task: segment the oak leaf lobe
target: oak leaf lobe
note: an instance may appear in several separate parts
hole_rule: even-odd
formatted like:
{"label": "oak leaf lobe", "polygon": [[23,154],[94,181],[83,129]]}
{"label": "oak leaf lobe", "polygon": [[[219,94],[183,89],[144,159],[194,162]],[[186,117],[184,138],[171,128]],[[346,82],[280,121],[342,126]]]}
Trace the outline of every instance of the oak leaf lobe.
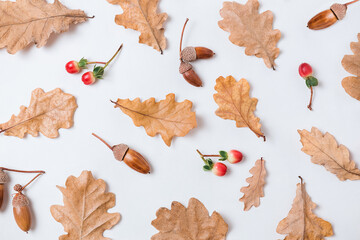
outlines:
{"label": "oak leaf lobe", "polygon": [[313,127],[309,133],[307,130],[297,130],[301,137],[301,142],[303,146],[302,151],[307,154],[311,156],[311,161],[315,164],[321,165],[325,167],[329,171],[337,176],[341,181],[350,180],[360,180],[360,170],[356,167],[355,162],[351,160],[349,150],[342,144],[338,145],[337,141],[335,140],[334,136],[329,133],[324,134],[319,130],[317,128]]}
{"label": "oak leaf lobe", "polygon": [[351,74],[356,75],[356,77],[352,76],[347,77],[342,80],[342,85],[346,92],[352,97],[360,101],[360,32],[358,35],[358,42],[352,42],[350,46],[351,46],[351,50],[353,51],[354,55],[345,55],[342,60],[342,65],[346,71],[350,73]]}
{"label": "oak leaf lobe", "polygon": [[42,89],[38,88],[38,89],[33,90],[29,106],[28,107],[22,106],[20,108],[20,112],[17,116],[13,115],[9,121],[0,125],[0,133],[4,132],[5,135],[23,138],[28,134],[29,134],[35,137],[39,135],[39,131],[48,138],[55,138],[59,136],[58,130],[61,128],[69,128],[73,126],[73,117],[77,106],[75,97],[70,94],[65,93],[59,88],[53,90],[45,93]]}
{"label": "oak leaf lobe", "polygon": [[264,197],[264,190],[266,173],[265,164],[265,160],[262,158],[255,162],[255,166],[248,171],[253,175],[245,180],[250,184],[248,186],[244,187],[242,187],[240,191],[244,194],[242,198],[241,197],[239,201],[244,202],[244,210],[247,211],[251,209],[251,207],[258,207],[260,204],[260,198]]}
{"label": "oak leaf lobe", "polygon": [[231,75],[225,78],[221,76],[216,81],[215,89],[217,93],[213,95],[215,101],[219,107],[216,111],[216,115],[222,118],[236,121],[236,126],[240,128],[244,127],[248,127],[252,131],[259,137],[261,137],[266,141],[265,135],[262,133],[261,128],[260,119],[254,115],[254,110],[255,112],[258,99],[256,98],[250,98],[249,94],[250,90],[250,86],[246,79],[242,79],[237,82]]}
{"label": "oak leaf lobe", "polygon": [[16,0],[16,2],[6,1],[0,1],[0,48],[6,48],[9,53],[14,54],[18,51],[27,47],[30,43],[34,42],[37,46],[39,48],[45,45],[52,33],[61,33],[69,30],[69,25],[84,22],[89,18],[82,10],[71,10],[67,8],[57,0],[55,0],[53,4],[47,3],[47,0]]}
{"label": "oak leaf lobe", "polygon": [[306,240],[324,240],[324,237],[328,237],[333,235],[333,231],[332,227],[330,223],[316,216],[313,212],[316,207],[316,203],[312,202],[310,197],[306,191],[305,186],[301,177],[301,183],[298,183],[297,186],[296,196],[293,202],[292,208],[289,212],[287,217],[280,221],[277,227],[276,231],[280,234],[287,235],[284,240],[297,240],[301,239]]}
{"label": "oak leaf lobe", "polygon": [[166,47],[166,39],[164,35],[164,30],[163,25],[167,18],[167,13],[158,13],[158,8],[157,10],[159,0],[106,0],[110,3],[116,5],[120,5],[123,10],[123,13],[119,15],[116,15],[115,20],[116,24],[138,31],[141,33],[139,37],[139,43],[146,44],[161,52],[161,55]]}
{"label": "oak leaf lobe", "polygon": [[241,4],[234,1],[232,2],[224,2],[223,7],[220,11],[220,14],[223,19],[217,23],[221,29],[230,33],[229,40],[234,44],[245,48],[245,54],[249,56],[254,55],[259,58],[263,58],[264,62],[268,68],[273,68],[275,71],[275,60],[278,56],[280,51],[277,47],[277,42],[281,39],[281,34],[279,30],[273,30],[273,15],[271,11],[267,11],[260,14],[259,11],[259,4],[258,0],[248,0],[245,4]]}
{"label": "oak leaf lobe", "polygon": [[175,94],[171,93],[166,96],[166,99],[156,102],[154,98],[151,98],[141,102],[139,98],[133,100],[127,99],[119,99],[114,103],[116,108],[120,108],[122,112],[131,117],[136,127],[143,126],[147,134],[152,137],[153,137],[159,133],[167,146],[170,146],[174,136],[183,136],[187,135],[189,131],[197,126],[196,117],[196,113],[191,111],[192,107],[192,102],[188,100],[181,102],[175,102]]}
{"label": "oak leaf lobe", "polygon": [[66,188],[57,186],[63,195],[64,206],[56,205],[50,206],[51,213],[55,220],[63,225],[64,229],[68,234],[59,237],[60,240],[77,240],[81,239],[86,240],[111,240],[108,238],[103,237],[103,232],[110,229],[120,221],[120,213],[108,213],[108,209],[115,207],[115,194],[106,192],[106,183],[101,179],[95,179],[90,171],[83,171],[79,177],[70,176],[66,181]]}
{"label": "oak leaf lobe", "polygon": [[164,208],[160,208],[156,213],[157,218],[150,223],[160,232],[151,237],[151,240],[167,240],[172,239],[195,240],[225,240],[228,230],[228,226],[219,213],[215,212],[210,216],[208,211],[200,201],[194,198],[190,198],[187,209],[181,203],[174,201],[171,206],[171,209]]}

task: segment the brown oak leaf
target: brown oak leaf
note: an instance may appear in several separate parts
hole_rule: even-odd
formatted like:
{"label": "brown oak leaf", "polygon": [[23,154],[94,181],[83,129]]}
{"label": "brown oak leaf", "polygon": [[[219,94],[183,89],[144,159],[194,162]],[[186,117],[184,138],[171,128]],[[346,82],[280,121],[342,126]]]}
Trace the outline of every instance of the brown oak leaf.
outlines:
{"label": "brown oak leaf", "polygon": [[33,90],[29,107],[21,106],[19,115],[17,116],[13,115],[9,121],[0,125],[0,133],[3,133],[8,136],[13,136],[23,138],[28,134],[32,135],[34,137],[38,136],[40,132],[48,138],[55,138],[59,136],[58,130],[61,128],[69,128],[73,126],[73,117],[77,106],[75,97],[70,94],[65,93],[59,88],[53,90],[45,93],[42,89],[38,88],[38,89]]}
{"label": "brown oak leaf", "polygon": [[355,162],[350,159],[350,154],[348,149],[343,145],[338,145],[334,137],[330,133],[326,133],[323,135],[321,131],[314,127],[313,127],[309,133],[307,130],[297,130],[301,137],[301,142],[303,146],[302,151],[307,154],[311,156],[311,161],[315,164],[322,165],[329,171],[337,176],[341,181],[350,180],[360,180],[360,170],[356,167]]}
{"label": "brown oak leaf", "polygon": [[115,20],[116,24],[124,26],[126,28],[130,28],[140,32],[139,43],[142,43],[152,47],[162,53],[166,46],[166,39],[164,35],[164,30],[163,25],[167,18],[167,13],[158,13],[157,10],[159,0],[107,0],[110,4],[120,5],[124,12],[120,15],[116,15]]}
{"label": "brown oak leaf", "polygon": [[324,240],[324,237],[328,237],[333,235],[333,231],[332,227],[330,223],[316,216],[312,211],[316,208],[316,204],[312,202],[310,197],[306,191],[305,186],[301,177],[301,183],[298,183],[297,186],[296,196],[293,202],[293,204],[288,216],[281,221],[280,222],[277,227],[277,233],[281,234],[286,235],[285,240]]}
{"label": "brown oak leaf", "polygon": [[60,240],[111,240],[108,238],[103,237],[104,231],[110,229],[120,221],[120,213],[108,213],[107,211],[115,206],[115,194],[106,192],[106,183],[101,179],[95,179],[90,171],[83,171],[79,177],[70,176],[66,181],[66,188],[57,186],[63,195],[64,206],[56,205],[51,206],[50,210],[52,215],[55,220],[63,225],[64,229],[68,234],[59,237]]}
{"label": "brown oak leaf", "polygon": [[355,75],[358,77],[351,76],[347,77],[342,80],[342,85],[346,92],[352,97],[360,101],[360,32],[358,35],[358,42],[352,42],[350,46],[351,46],[351,50],[353,51],[354,55],[345,55],[343,59],[342,60],[342,64],[345,70],[351,74]]}
{"label": "brown oak leaf", "polygon": [[57,0],[55,0],[53,4],[47,3],[47,0],[17,0],[16,2],[6,1],[0,1],[0,48],[6,48],[9,53],[14,54],[18,51],[27,47],[30,43],[34,42],[37,46],[39,48],[45,45],[53,32],[60,33],[68,31],[70,25],[80,23],[86,21],[88,17],[82,10],[70,10],[63,5]]}
{"label": "brown oak leaf", "polygon": [[279,30],[273,30],[273,15],[271,11],[267,11],[259,14],[259,4],[258,0],[248,0],[245,5],[235,2],[224,2],[223,7],[220,11],[220,15],[224,19],[218,22],[219,27],[230,33],[229,40],[234,44],[245,48],[245,54],[249,56],[254,55],[259,58],[263,58],[264,62],[268,68],[273,68],[275,71],[275,60],[278,56],[280,51],[277,47],[277,42],[281,39],[281,34]]}
{"label": "brown oak leaf", "polygon": [[253,176],[246,179],[246,181],[250,184],[246,187],[242,187],[240,191],[244,194],[240,201],[245,203],[244,204],[244,210],[247,211],[251,209],[251,207],[258,207],[260,204],[260,198],[265,196],[264,195],[264,190],[266,172],[265,165],[265,160],[262,158],[255,162],[255,166],[249,171]]}
{"label": "brown oak leaf", "polygon": [[236,120],[236,126],[240,128],[243,127],[248,127],[252,131],[259,137],[263,137],[264,141],[267,140],[261,130],[260,118],[255,117],[254,113],[258,100],[257,98],[250,98],[249,94],[250,86],[246,79],[242,79],[237,82],[231,75],[225,78],[221,76],[216,81],[215,89],[217,92],[214,96],[215,101],[219,107],[216,111],[216,115],[224,119]]}
{"label": "brown oak leaf", "polygon": [[197,126],[196,117],[196,113],[191,111],[192,107],[192,102],[188,100],[179,103],[175,101],[175,94],[171,93],[166,96],[166,99],[155,103],[155,98],[151,98],[143,102],[141,102],[139,98],[133,100],[125,99],[119,99],[115,102],[111,101],[115,104],[115,108],[120,108],[123,112],[133,119],[134,124],[137,126],[143,126],[149,136],[153,137],[157,134],[160,134],[167,146],[170,146],[174,136],[183,136],[187,135],[189,131]]}
{"label": "brown oak leaf", "polygon": [[173,201],[170,210],[166,208],[160,208],[156,214],[157,218],[150,223],[160,232],[151,237],[151,240],[167,240],[171,239],[192,240],[225,240],[228,230],[228,226],[219,213],[215,211],[210,217],[208,211],[200,201],[192,197],[189,201],[188,208],[184,207],[180,202]]}

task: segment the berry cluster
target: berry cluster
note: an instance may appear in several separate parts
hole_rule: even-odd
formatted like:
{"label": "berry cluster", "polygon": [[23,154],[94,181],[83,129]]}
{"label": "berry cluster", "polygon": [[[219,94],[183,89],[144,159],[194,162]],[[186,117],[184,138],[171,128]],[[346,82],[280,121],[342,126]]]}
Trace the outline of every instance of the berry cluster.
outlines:
{"label": "berry cluster", "polygon": [[116,56],[120,51],[122,48],[123,44],[121,44],[121,45],[117,51],[111,59],[107,62],[89,62],[87,59],[83,58],[79,61],[73,61],[75,60],[70,61],[66,64],[65,68],[68,73],[73,74],[81,72],[82,69],[86,69],[87,65],[96,64],[101,64],[105,66],[99,66],[95,65],[93,69],[93,71],[89,71],[83,74],[82,76],[82,80],[85,85],[90,85],[94,83],[97,79],[102,79],[105,71],[105,69]]}
{"label": "berry cluster", "polygon": [[205,157],[214,157],[218,158],[219,161],[228,161],[232,164],[238,163],[243,160],[243,155],[240,151],[236,150],[230,150],[229,152],[223,151],[219,151],[219,155],[203,155],[198,149],[197,151],[205,164],[203,167],[204,172],[205,171],[211,171],[217,176],[223,176],[226,174],[227,170],[227,166],[220,162],[213,163],[215,162],[210,158],[206,158],[205,160]]}

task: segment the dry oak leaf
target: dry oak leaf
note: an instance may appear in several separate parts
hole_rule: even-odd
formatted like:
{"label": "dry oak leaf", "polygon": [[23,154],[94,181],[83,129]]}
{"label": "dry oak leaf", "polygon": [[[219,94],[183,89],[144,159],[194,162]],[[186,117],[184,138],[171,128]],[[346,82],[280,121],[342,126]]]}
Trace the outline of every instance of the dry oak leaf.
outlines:
{"label": "dry oak leaf", "polygon": [[156,134],[160,134],[167,146],[170,146],[174,136],[183,136],[187,135],[189,131],[197,126],[196,117],[196,113],[191,111],[192,107],[192,102],[188,100],[179,103],[175,101],[175,94],[171,93],[166,96],[166,99],[156,102],[154,98],[147,99],[146,101],[142,102],[137,98],[133,100],[125,99],[118,99],[117,102],[110,101],[115,104],[115,108],[120,108],[122,112],[132,118],[133,122],[137,127],[142,126],[146,129],[146,133],[153,138]]}
{"label": "dry oak leaf", "polygon": [[355,162],[350,159],[350,154],[348,149],[343,145],[338,145],[335,139],[330,133],[326,133],[323,135],[321,131],[314,127],[313,127],[309,133],[307,130],[297,130],[301,137],[301,142],[303,146],[302,151],[307,154],[311,156],[311,161],[315,164],[322,165],[329,171],[337,176],[341,181],[350,180],[360,180],[360,170],[356,167]]}
{"label": "dry oak leaf", "polygon": [[63,5],[57,0],[55,0],[53,4],[47,3],[47,0],[17,0],[16,2],[6,1],[0,1],[0,48],[6,48],[9,53],[14,54],[18,51],[27,47],[30,43],[34,42],[37,46],[39,48],[45,45],[53,32],[60,33],[68,31],[70,25],[80,23],[86,21],[88,17],[82,10],[70,10]]}
{"label": "dry oak leaf", "polygon": [[358,42],[352,42],[351,45],[351,50],[353,51],[354,55],[345,55],[343,59],[342,60],[342,64],[345,70],[350,73],[357,76],[358,77],[351,76],[347,77],[342,80],[342,85],[346,92],[352,97],[360,101],[360,32],[358,35]]}
{"label": "dry oak leaf", "polygon": [[263,58],[264,62],[268,68],[273,68],[275,71],[275,60],[278,56],[280,51],[277,47],[277,42],[281,39],[281,34],[279,30],[273,30],[273,15],[271,11],[267,11],[259,14],[259,4],[258,0],[248,0],[245,5],[234,2],[224,2],[223,7],[220,11],[220,14],[223,19],[217,23],[221,29],[230,33],[229,40],[234,44],[245,48],[245,54],[249,56],[254,55],[259,58]]}
{"label": "dry oak leaf", "polygon": [[260,118],[255,117],[254,113],[258,100],[257,98],[250,98],[249,94],[250,90],[250,86],[246,79],[242,79],[237,82],[231,75],[225,78],[221,76],[216,81],[215,90],[218,92],[213,96],[215,101],[219,107],[216,111],[216,115],[224,119],[236,120],[236,127],[248,127],[252,131],[259,137],[263,137],[264,141],[267,140],[261,130]]}
{"label": "dry oak leaf", "polygon": [[142,43],[152,47],[163,54],[163,51],[166,47],[166,39],[164,35],[164,30],[163,25],[167,18],[167,13],[158,13],[157,10],[159,0],[106,0],[112,4],[120,5],[124,12],[120,15],[116,15],[115,20],[116,24],[124,26],[126,28],[130,28],[134,30],[138,31],[142,34],[139,37],[139,43]]}
{"label": "dry oak leaf", "polygon": [[106,192],[106,183],[101,179],[95,179],[90,171],[83,171],[79,177],[70,176],[66,181],[66,188],[57,186],[63,195],[64,206],[56,205],[50,206],[51,213],[55,220],[63,225],[64,229],[68,234],[59,237],[60,240],[109,240],[109,238],[102,237],[105,230],[110,229],[120,221],[120,213],[108,213],[107,211],[115,206],[115,194]]}
{"label": "dry oak leaf", "polygon": [[280,221],[277,227],[277,233],[287,235],[284,240],[321,240],[326,239],[323,237],[328,237],[333,235],[333,231],[332,227],[330,223],[316,216],[312,211],[316,208],[316,204],[312,202],[310,197],[306,191],[305,186],[301,177],[301,183],[298,183],[297,186],[296,196],[293,202],[292,207],[287,217]]}
{"label": "dry oak leaf", "polygon": [[247,211],[251,209],[251,207],[258,207],[260,204],[260,198],[265,196],[264,195],[264,190],[266,172],[265,165],[265,160],[262,158],[255,162],[255,166],[249,171],[253,176],[246,179],[246,181],[250,184],[246,187],[242,187],[240,191],[244,194],[240,201],[245,203],[244,204],[244,210]]}
{"label": "dry oak leaf", "polygon": [[19,115],[17,116],[13,115],[9,121],[0,125],[0,133],[3,133],[8,136],[13,136],[23,138],[28,134],[32,135],[34,137],[38,136],[40,132],[48,138],[55,138],[59,136],[58,130],[61,128],[69,128],[73,126],[73,117],[77,106],[75,97],[70,94],[65,93],[59,88],[53,90],[45,93],[41,88],[33,90],[30,102],[29,107],[21,106]]}
{"label": "dry oak leaf", "polygon": [[228,230],[228,226],[219,213],[215,211],[210,217],[208,211],[200,201],[192,197],[189,201],[188,208],[184,207],[180,202],[173,201],[170,210],[166,208],[160,208],[156,214],[157,218],[150,223],[160,232],[151,237],[151,240],[217,240],[225,240]]}

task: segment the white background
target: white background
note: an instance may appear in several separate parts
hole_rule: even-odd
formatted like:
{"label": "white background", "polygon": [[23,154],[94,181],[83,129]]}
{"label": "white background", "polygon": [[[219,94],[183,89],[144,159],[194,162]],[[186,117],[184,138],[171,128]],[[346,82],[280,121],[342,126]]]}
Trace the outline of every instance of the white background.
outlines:
{"label": "white background", "polygon": [[[87,14],[97,16],[87,22],[71,27],[71,31],[58,35],[53,35],[46,46],[40,49],[32,46],[12,56],[5,49],[0,50],[1,75],[0,80],[0,122],[7,122],[12,114],[18,114],[20,105],[28,106],[32,90],[39,87],[49,91],[59,87],[77,98],[78,108],[75,115],[75,125],[70,129],[61,129],[59,138],[53,140],[42,136],[22,139],[0,135],[0,165],[9,168],[46,170],[46,174],[28,188],[26,192],[31,201],[35,222],[29,234],[21,233],[13,219],[10,199],[6,200],[0,214],[0,240],[41,240],[56,239],[64,233],[62,225],[53,219],[49,209],[52,204],[62,204],[62,196],[56,185],[64,186],[66,178],[71,175],[79,176],[82,170],[91,170],[96,178],[103,178],[108,183],[108,190],[116,194],[116,206],[109,212],[121,212],[122,220],[112,229],[104,234],[111,239],[132,240],[148,239],[158,231],[150,225],[159,207],[170,207],[172,201],[178,201],[186,205],[190,197],[195,197],[202,201],[210,212],[217,210],[229,225],[228,240],[280,239],[285,237],[276,233],[277,223],[288,214],[294,197],[299,174],[305,179],[309,195],[319,206],[314,213],[333,224],[335,236],[328,239],[341,240],[360,240],[360,182],[350,181],[342,182],[321,166],[311,164],[310,157],[302,152],[297,129],[310,129],[315,126],[334,135],[338,141],[348,147],[354,160],[360,163],[359,119],[360,115],[360,103],[346,94],[341,85],[341,80],[349,75],[341,66],[342,57],[350,52],[350,42],[357,40],[360,18],[360,3],[350,6],[346,19],[325,30],[313,31],[306,28],[307,21],[315,14],[330,7],[333,2],[329,0],[277,0],[261,1],[260,11],[271,10],[274,14],[274,28],[281,30],[282,37],[278,44],[281,52],[277,60],[277,71],[267,69],[261,59],[244,55],[244,49],[232,44],[228,39],[229,34],[218,27],[222,1],[208,0],[163,0],[160,4],[160,12],[167,12],[169,16],[164,28],[168,46],[162,55],[150,47],[138,43],[139,33],[114,24],[114,16],[122,12],[120,6],[110,5],[107,1],[61,0],[68,8],[83,9]],[[110,103],[110,99],[139,97],[143,100],[153,97],[160,101],[169,93],[175,93],[177,101],[192,100],[197,117],[198,127],[182,138],[175,138],[169,149],[159,137],[150,138],[142,127],[135,127],[130,118]],[[267,139],[265,143],[246,128],[236,128],[234,121],[220,119],[214,113],[217,108],[213,98],[216,77],[228,75],[247,79],[251,86],[251,96],[259,99],[256,114],[260,119]],[[216,56],[212,59],[195,62],[194,67],[204,82],[204,88],[196,88],[188,84],[178,72],[179,60],[178,52],[180,32],[186,17],[190,18],[184,40],[184,46],[205,46],[215,50]],[[81,75],[68,75],[63,67],[67,61],[86,57],[91,60],[108,60],[121,43],[125,43],[123,51],[106,72],[104,79],[91,86],[82,85]],[[243,203],[239,202],[241,187],[247,185],[245,179],[250,176],[248,171],[259,157],[264,157],[268,173],[264,197],[259,208],[253,208],[248,212],[243,212]],[[125,143],[144,155],[152,165],[153,171],[151,175],[141,175],[115,160],[107,147],[90,135],[94,131],[112,144]],[[242,163],[230,166],[230,174],[221,178],[202,171],[202,162],[195,151],[196,147],[205,153],[215,153],[219,150],[240,149],[246,157]],[[320,83],[315,89],[314,112],[306,108],[310,93],[296,70],[302,61],[311,64]],[[10,187],[17,183],[25,184],[31,175],[11,174]]]}

